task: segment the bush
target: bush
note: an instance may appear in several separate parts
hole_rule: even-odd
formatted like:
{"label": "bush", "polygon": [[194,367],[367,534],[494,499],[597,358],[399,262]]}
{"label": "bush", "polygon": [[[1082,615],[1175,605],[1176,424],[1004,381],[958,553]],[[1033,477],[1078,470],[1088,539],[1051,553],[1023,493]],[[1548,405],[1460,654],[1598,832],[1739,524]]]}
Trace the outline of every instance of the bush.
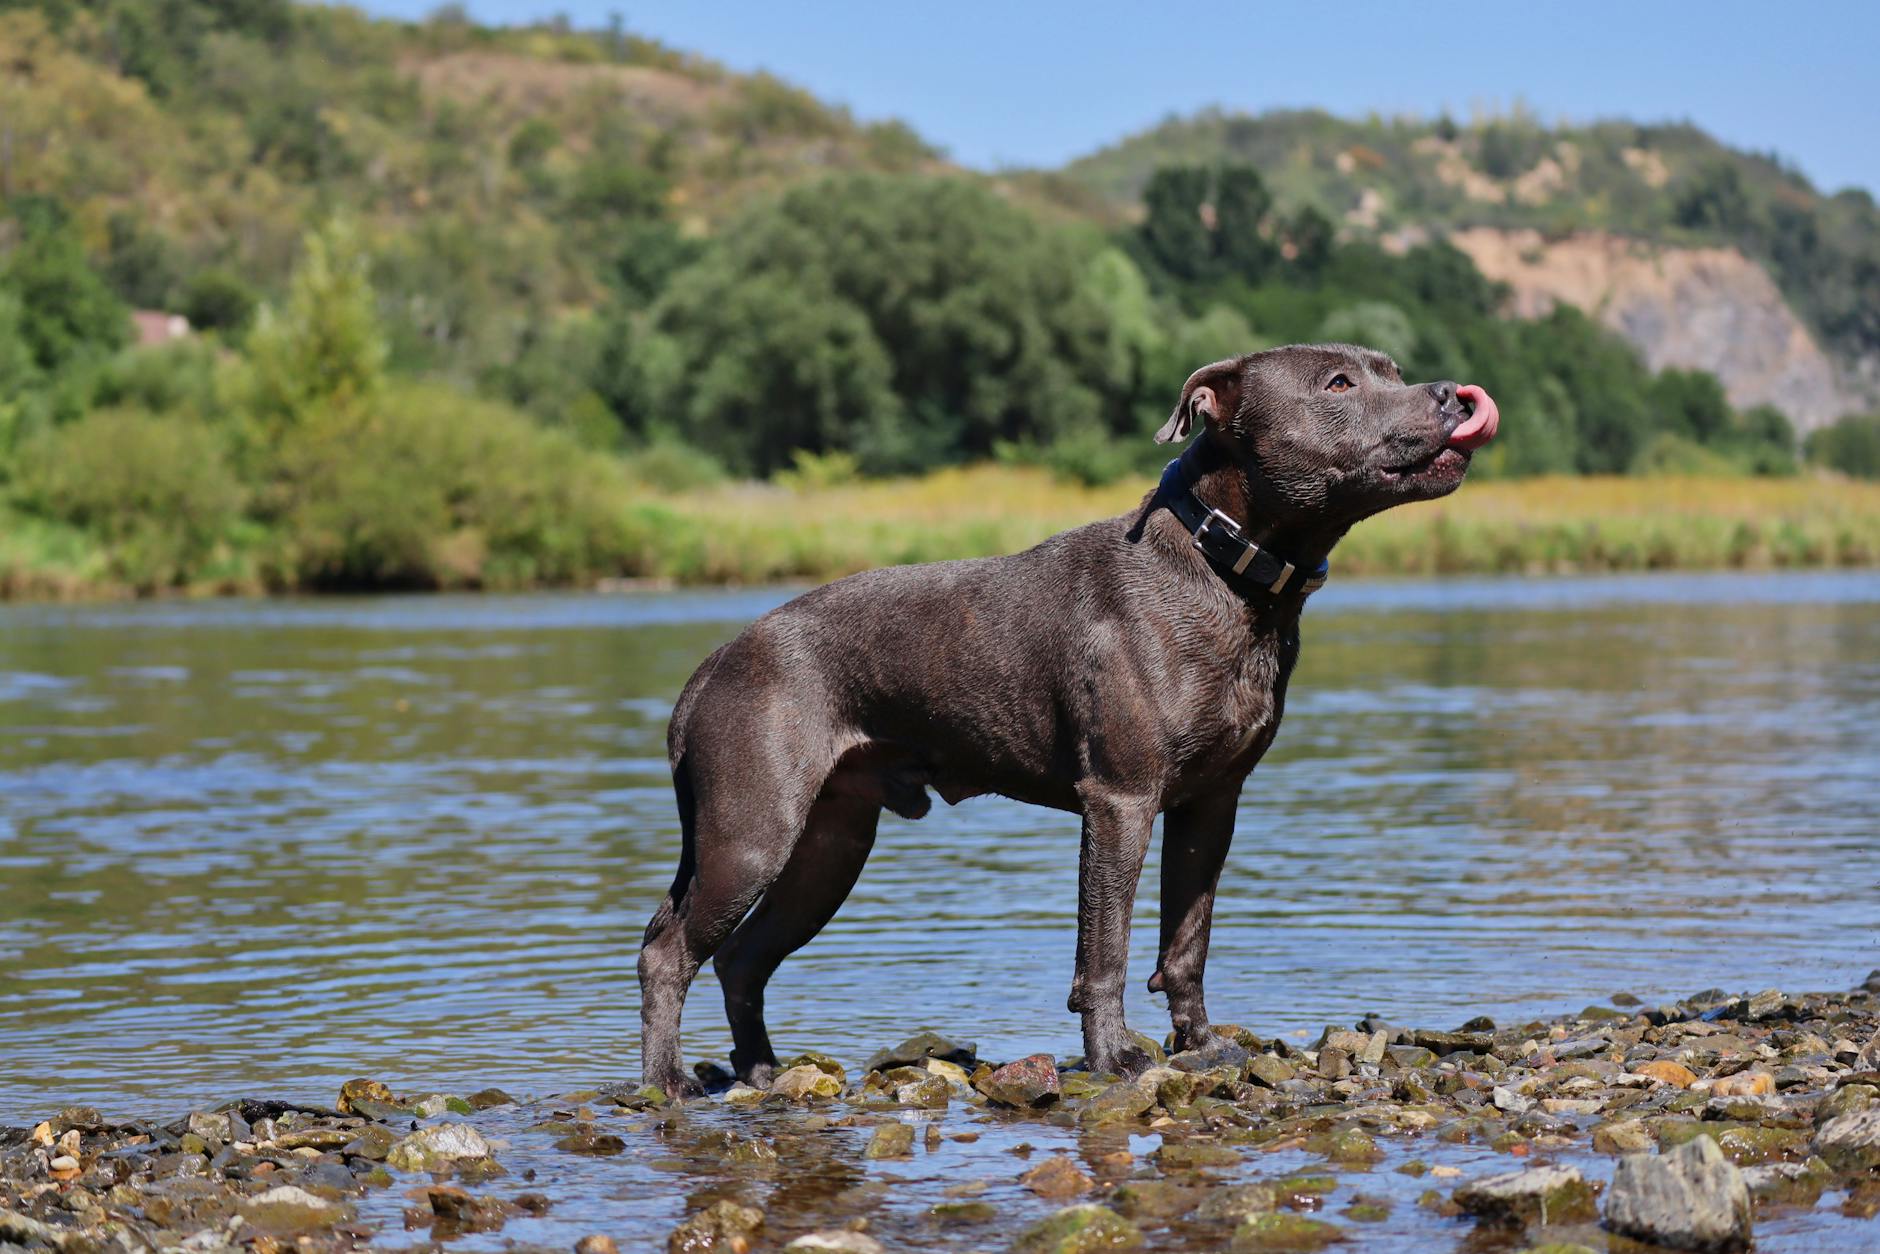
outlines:
{"label": "bush", "polygon": [[1836,423],[1812,432],[1807,440],[1806,451],[1809,461],[1851,476],[1871,479],[1880,478],[1880,415],[1845,416]]}
{"label": "bush", "polygon": [[292,546],[281,556],[277,575],[283,582],[321,587],[516,587],[587,580],[624,569],[629,557],[626,483],[616,463],[563,433],[541,429],[515,410],[433,385],[407,385],[387,390],[361,407],[332,405],[315,412],[287,433],[279,452],[276,508]]}
{"label": "bush", "polygon": [[190,416],[156,416],[130,409],[106,409],[38,435],[21,447],[11,494],[22,509],[87,531],[110,547],[112,574],[144,592],[188,583],[237,526],[246,494],[229,466],[215,431]]}
{"label": "bush", "polygon": [[1644,475],[1703,477],[1727,477],[1744,473],[1744,468],[1725,453],[1698,443],[1683,435],[1663,433],[1654,437],[1638,454],[1632,467],[1632,473]]}
{"label": "bush", "polygon": [[225,269],[211,268],[197,273],[185,284],[181,301],[181,311],[194,329],[205,331],[239,332],[245,330],[253,318],[259,299],[253,287],[237,274]]}

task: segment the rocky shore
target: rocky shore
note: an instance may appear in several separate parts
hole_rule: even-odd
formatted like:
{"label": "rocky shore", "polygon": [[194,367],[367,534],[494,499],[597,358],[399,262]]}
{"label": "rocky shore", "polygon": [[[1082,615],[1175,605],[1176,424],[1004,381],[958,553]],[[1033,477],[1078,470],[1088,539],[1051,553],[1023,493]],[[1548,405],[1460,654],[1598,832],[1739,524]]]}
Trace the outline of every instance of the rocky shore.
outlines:
{"label": "rocky shore", "polygon": [[1328,1248],[1604,1251],[1880,1248],[1880,971],[1851,993],[1705,992],[1673,1004],[1647,1007],[1624,995],[1575,1015],[1513,1025],[1477,1018],[1452,1030],[1410,1028],[1371,1019],[1288,1042],[1229,1027],[1206,1053],[1175,1054],[1134,1080],[1094,1075],[1044,1054],[994,1065],[967,1043],[923,1032],[851,1069],[822,1053],[797,1056],[761,1091],[700,1065],[713,1096],[676,1105],[659,1092],[618,1085],[524,1101],[501,1091],[401,1096],[374,1080],[348,1082],[327,1106],[245,1099],[162,1123],[69,1108],[30,1126],[0,1127],[0,1246],[69,1252],[246,1249],[260,1254],[377,1248],[729,1251],[1008,1248],[1033,1254],[1132,1248],[1301,1252]]}

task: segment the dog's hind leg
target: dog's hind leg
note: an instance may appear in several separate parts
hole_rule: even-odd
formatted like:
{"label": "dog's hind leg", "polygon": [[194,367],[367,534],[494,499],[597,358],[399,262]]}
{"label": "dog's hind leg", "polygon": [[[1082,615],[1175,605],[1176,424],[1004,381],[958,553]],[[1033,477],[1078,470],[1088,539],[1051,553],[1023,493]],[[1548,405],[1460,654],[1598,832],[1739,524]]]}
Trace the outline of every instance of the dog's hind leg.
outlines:
{"label": "dog's hind leg", "polygon": [[1230,791],[1194,800],[1168,810],[1164,819],[1161,885],[1160,956],[1148,989],[1167,994],[1176,1050],[1207,1049],[1214,1043],[1204,999],[1203,978],[1208,953],[1212,911],[1221,870],[1232,839],[1238,792]]}
{"label": "dog's hind leg", "polygon": [[874,845],[880,806],[872,800],[824,795],[813,806],[804,832],[784,869],[751,914],[738,927],[714,958],[733,1035],[732,1067],[740,1078],[760,1087],[766,1086],[777,1063],[763,1018],[765,987],[780,963],[820,933],[850,893]]}
{"label": "dog's hind leg", "polygon": [[674,773],[686,839],[675,885],[650,922],[639,958],[644,1083],[661,1087],[674,1097],[697,1094],[701,1087],[684,1073],[679,1024],[687,991],[700,966],[715,954],[788,863],[802,831],[815,785],[803,785],[800,808],[790,800],[791,790],[779,781],[763,782],[757,773],[733,775],[739,786],[692,794],[700,773],[696,761],[686,761]]}

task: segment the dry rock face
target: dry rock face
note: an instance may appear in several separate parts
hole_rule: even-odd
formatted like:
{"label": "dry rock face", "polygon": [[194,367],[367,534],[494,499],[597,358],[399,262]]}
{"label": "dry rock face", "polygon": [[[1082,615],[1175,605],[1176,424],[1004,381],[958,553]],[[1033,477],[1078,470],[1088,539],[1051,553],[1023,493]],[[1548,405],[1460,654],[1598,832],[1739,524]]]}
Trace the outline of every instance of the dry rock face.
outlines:
{"label": "dry rock face", "polygon": [[1605,1223],[1614,1232],[1675,1250],[1731,1252],[1747,1249],[1751,1242],[1751,1199],[1741,1172],[1727,1161],[1715,1141],[1699,1136],[1672,1152],[1660,1155],[1639,1154],[1623,1157],[1616,1167],[1607,1203]]}
{"label": "dry rock face", "polygon": [[1536,317],[1562,302],[1580,307],[1637,346],[1653,370],[1671,367],[1711,371],[1722,381],[1731,403],[1741,409],[1768,402],[1785,412],[1802,432],[1868,407],[1869,398],[1841,377],[1764,269],[1733,248],[1659,248],[1631,238],[1587,232],[1549,243],[1536,231],[1478,227],[1453,232],[1449,237],[1489,279],[1510,284],[1516,313]]}

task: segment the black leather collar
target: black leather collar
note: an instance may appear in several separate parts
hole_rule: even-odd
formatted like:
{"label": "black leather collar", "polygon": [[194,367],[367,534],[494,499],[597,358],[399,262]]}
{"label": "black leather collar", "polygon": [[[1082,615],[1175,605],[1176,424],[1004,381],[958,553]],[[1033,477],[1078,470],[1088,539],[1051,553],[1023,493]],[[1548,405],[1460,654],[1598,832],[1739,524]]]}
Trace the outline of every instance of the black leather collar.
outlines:
{"label": "black leather collar", "polygon": [[1301,571],[1292,563],[1264,549],[1243,536],[1236,521],[1203,503],[1194,493],[1187,450],[1181,457],[1167,463],[1156,496],[1194,537],[1194,544],[1225,582],[1239,591],[1303,597],[1323,586],[1329,575],[1329,562],[1322,559],[1312,571]]}

